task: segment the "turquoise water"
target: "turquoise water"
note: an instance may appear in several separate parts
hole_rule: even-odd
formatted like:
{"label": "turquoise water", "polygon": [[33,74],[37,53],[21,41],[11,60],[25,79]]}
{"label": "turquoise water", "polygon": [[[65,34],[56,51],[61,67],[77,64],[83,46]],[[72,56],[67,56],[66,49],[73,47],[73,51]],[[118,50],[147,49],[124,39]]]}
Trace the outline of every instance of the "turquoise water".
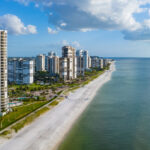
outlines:
{"label": "turquoise water", "polygon": [[116,61],[116,70],[112,76],[112,80],[105,84],[98,92],[95,98],[75,124],[60,146],[58,150],[150,150],[150,59],[122,59]]}

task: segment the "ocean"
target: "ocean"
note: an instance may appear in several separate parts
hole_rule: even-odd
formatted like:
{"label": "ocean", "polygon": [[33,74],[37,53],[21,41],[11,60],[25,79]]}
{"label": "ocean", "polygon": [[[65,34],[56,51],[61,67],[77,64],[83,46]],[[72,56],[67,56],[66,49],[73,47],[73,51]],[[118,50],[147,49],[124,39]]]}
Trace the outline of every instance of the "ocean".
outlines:
{"label": "ocean", "polygon": [[150,59],[138,58],[133,58],[129,59],[117,59],[115,65],[116,63],[116,71],[112,75],[112,79],[103,86],[97,93],[94,99],[84,112],[76,122],[64,140],[59,146],[59,150],[150,150]]}

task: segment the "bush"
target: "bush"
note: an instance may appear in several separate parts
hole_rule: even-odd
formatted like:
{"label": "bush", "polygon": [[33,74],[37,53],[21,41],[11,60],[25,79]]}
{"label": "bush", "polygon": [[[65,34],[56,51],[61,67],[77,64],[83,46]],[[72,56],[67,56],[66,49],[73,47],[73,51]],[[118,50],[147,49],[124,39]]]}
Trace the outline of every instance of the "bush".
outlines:
{"label": "bush", "polygon": [[51,106],[55,106],[59,104],[59,102],[55,100],[56,101],[54,101],[49,105]]}

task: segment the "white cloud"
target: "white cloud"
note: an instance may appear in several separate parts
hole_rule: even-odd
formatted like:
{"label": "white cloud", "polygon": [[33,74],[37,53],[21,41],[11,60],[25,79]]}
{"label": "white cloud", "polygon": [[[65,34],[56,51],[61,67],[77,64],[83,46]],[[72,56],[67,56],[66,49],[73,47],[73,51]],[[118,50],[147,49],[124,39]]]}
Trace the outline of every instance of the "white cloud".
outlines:
{"label": "white cloud", "polygon": [[20,3],[24,3],[22,4],[27,5],[31,2],[33,1],[31,0],[13,0]]}
{"label": "white cloud", "polygon": [[67,25],[67,23],[63,22],[59,25],[62,27],[68,26]]}
{"label": "white cloud", "polygon": [[123,31],[124,35],[124,38],[128,40],[138,40],[149,41],[150,39],[150,19],[145,19],[142,24],[142,27],[137,30],[129,32],[130,31]]}
{"label": "white cloud", "polygon": [[77,41],[72,41],[70,42],[66,40],[63,40],[62,42],[62,46],[65,46],[70,45],[76,48],[79,48],[80,47],[80,43]]}
{"label": "white cloud", "polygon": [[52,28],[48,27],[48,33],[51,34],[57,34],[58,32],[58,30],[53,30]]}
{"label": "white cloud", "polygon": [[0,28],[2,29],[4,29],[9,30],[7,31],[11,34],[19,35],[20,34],[33,34],[37,33],[36,26],[32,25],[29,25],[25,26],[21,20],[16,16],[11,14],[5,14],[7,15],[0,16]]}
{"label": "white cloud", "polygon": [[80,46],[80,43],[78,41],[74,41],[70,44],[73,46],[77,48],[81,47]]}
{"label": "white cloud", "polygon": [[32,25],[29,25],[26,27],[27,31],[26,29],[27,33],[29,33],[33,34],[37,33],[37,31],[36,26]]}
{"label": "white cloud", "polygon": [[150,9],[148,9],[148,14],[150,17]]}
{"label": "white cloud", "polygon": [[39,8],[39,4],[36,3],[35,6],[37,8]]}
{"label": "white cloud", "polygon": [[48,14],[51,16],[54,14],[51,12]]}
{"label": "white cloud", "polygon": [[[147,4],[150,4],[150,0],[26,0],[28,1],[23,0],[15,0],[27,5],[29,2],[33,2],[39,5],[47,10],[49,10],[55,15],[49,15],[49,17],[50,23],[63,30],[77,31],[81,31],[83,32],[100,29],[107,30],[119,30],[125,34],[125,33],[129,32],[133,34],[137,31],[142,31],[144,27],[145,29],[144,20],[142,21],[144,22],[138,22],[134,16],[135,14],[137,15],[144,12],[148,14],[148,9],[149,9]],[[63,21],[66,24],[62,24]]]}
{"label": "white cloud", "polygon": [[69,42],[67,40],[63,40],[62,43],[63,47],[65,45],[69,45]]}
{"label": "white cloud", "polygon": [[150,29],[150,19],[146,19],[145,21],[144,19],[144,26]]}
{"label": "white cloud", "polygon": [[88,32],[93,30],[95,29],[89,28],[83,28],[79,30],[82,32]]}

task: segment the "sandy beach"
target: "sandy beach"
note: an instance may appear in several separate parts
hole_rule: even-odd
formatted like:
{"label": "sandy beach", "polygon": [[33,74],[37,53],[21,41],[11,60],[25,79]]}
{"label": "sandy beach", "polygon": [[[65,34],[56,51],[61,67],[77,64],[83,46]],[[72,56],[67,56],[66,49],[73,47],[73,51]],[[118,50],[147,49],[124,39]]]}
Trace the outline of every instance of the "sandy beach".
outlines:
{"label": "sandy beach", "polygon": [[27,126],[21,130],[13,137],[7,141],[0,145],[0,150],[56,150],[58,145],[62,141],[64,137],[68,132],[76,120],[81,114],[93,99],[96,94],[97,91],[107,82],[111,79],[112,72],[115,70],[115,66],[113,62],[110,68],[111,69],[107,71],[102,75],[87,85],[69,94],[69,96],[58,105],[54,108],[35,120],[33,123]]}

